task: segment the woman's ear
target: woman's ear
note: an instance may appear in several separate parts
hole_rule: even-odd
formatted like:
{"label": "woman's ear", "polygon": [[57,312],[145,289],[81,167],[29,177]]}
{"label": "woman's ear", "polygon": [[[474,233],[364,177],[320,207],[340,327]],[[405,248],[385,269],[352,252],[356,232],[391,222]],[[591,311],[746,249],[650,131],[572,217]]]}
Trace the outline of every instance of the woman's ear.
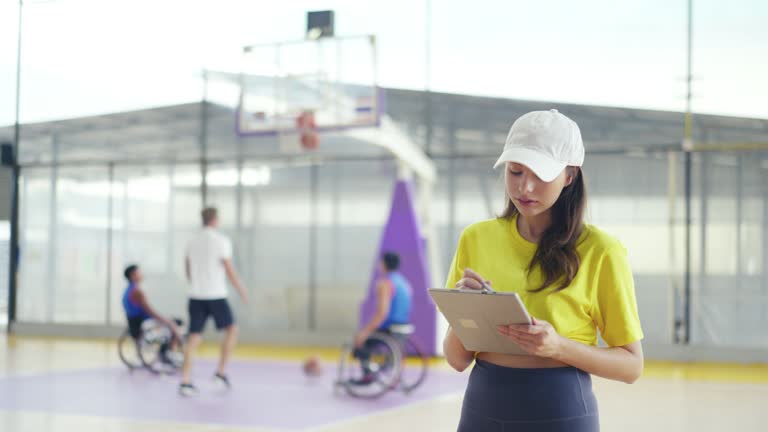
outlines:
{"label": "woman's ear", "polygon": [[578,168],[570,166],[566,168],[566,182],[564,186],[565,187],[567,187],[571,185],[575,179],[579,172]]}

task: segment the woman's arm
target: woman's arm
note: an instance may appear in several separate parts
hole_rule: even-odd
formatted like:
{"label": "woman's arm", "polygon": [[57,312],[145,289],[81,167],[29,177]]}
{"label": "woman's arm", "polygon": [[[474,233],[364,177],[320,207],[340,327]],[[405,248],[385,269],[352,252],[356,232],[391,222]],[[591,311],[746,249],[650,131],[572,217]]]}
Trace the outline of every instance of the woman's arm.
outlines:
{"label": "woman's arm", "polygon": [[644,359],[641,342],[637,341],[625,346],[604,348],[587,345],[562,337],[563,341],[559,354],[554,357],[556,359],[590,373],[601,377],[620,381],[630,384],[634,383],[642,374],[644,366]]}
{"label": "woman's arm", "polygon": [[464,371],[473,362],[475,353],[471,351],[466,350],[462,343],[452,330],[453,329],[449,327],[443,342],[443,351],[447,361],[451,367],[460,372]]}
{"label": "woman's arm", "polygon": [[586,345],[569,339],[558,334],[552,325],[542,320],[534,319],[532,325],[519,325],[499,326],[497,331],[519,345],[528,353],[539,356],[552,358],[590,373],[604,378],[633,383],[642,375],[644,360],[641,342],[637,341],[624,346],[604,348]]}
{"label": "woman's arm", "polygon": [[[443,351],[447,361],[451,367],[460,372],[464,371],[472,362],[475,356],[475,352],[466,350],[450,326],[443,341]],[[477,273],[469,268],[465,268],[463,272],[463,277],[456,282],[455,289],[476,290],[483,290],[483,281],[490,286],[491,282],[483,278]]]}

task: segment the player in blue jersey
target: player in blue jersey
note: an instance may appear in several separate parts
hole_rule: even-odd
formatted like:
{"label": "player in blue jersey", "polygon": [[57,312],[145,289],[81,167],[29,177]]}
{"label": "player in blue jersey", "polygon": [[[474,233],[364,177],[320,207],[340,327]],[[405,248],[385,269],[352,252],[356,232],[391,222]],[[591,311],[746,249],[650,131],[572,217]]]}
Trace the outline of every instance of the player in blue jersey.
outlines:
{"label": "player in blue jersey", "polygon": [[355,357],[359,358],[364,372],[363,377],[358,384],[368,384],[374,380],[374,374],[368,368],[372,345],[372,341],[368,337],[373,333],[377,331],[391,334],[402,343],[398,334],[390,331],[390,327],[397,325],[409,325],[412,305],[412,289],[410,283],[400,271],[400,256],[393,252],[385,252],[379,264],[379,276],[376,282],[376,311],[366,324],[355,336]]}
{"label": "player in blue jersey", "polygon": [[175,346],[181,339],[177,321],[168,319],[156,312],[151,306],[144,292],[141,287],[143,280],[143,275],[140,269],[137,265],[130,265],[125,269],[124,274],[129,283],[123,294],[122,302],[128,324],[130,334],[136,340],[141,337],[142,331],[142,326],[146,320],[153,319],[167,327],[171,331],[172,339],[168,346],[161,349],[163,354],[169,349],[174,350]]}

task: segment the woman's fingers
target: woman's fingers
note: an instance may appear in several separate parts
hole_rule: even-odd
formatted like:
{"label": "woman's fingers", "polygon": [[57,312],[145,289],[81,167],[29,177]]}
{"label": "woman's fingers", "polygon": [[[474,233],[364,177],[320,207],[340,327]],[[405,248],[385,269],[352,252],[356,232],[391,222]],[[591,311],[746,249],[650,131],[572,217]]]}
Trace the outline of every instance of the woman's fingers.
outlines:
{"label": "woman's fingers", "polygon": [[466,268],[464,271],[464,278],[470,278],[476,280],[479,284],[480,282],[481,285],[484,280],[484,278],[476,272],[470,268]]}
{"label": "woman's fingers", "polygon": [[461,289],[483,290],[482,283],[472,278],[463,278],[456,283],[456,288]]}
{"label": "woman's fingers", "polygon": [[485,289],[486,287],[491,285],[491,281],[485,279],[478,273],[470,268],[465,268],[463,276],[463,280],[466,280],[465,284],[468,289]]}
{"label": "woman's fingers", "polygon": [[510,330],[502,328],[503,326],[499,326],[496,331],[502,336],[525,348],[529,348],[537,346],[540,342],[535,336],[531,335],[520,334]]}

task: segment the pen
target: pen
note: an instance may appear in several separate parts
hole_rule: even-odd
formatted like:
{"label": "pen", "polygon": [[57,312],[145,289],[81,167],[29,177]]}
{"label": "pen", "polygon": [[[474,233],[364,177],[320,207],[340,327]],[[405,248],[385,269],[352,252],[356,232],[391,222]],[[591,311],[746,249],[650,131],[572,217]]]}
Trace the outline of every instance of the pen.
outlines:
{"label": "pen", "polygon": [[481,283],[484,291],[491,293],[495,292],[494,291],[485,281],[482,281]]}

